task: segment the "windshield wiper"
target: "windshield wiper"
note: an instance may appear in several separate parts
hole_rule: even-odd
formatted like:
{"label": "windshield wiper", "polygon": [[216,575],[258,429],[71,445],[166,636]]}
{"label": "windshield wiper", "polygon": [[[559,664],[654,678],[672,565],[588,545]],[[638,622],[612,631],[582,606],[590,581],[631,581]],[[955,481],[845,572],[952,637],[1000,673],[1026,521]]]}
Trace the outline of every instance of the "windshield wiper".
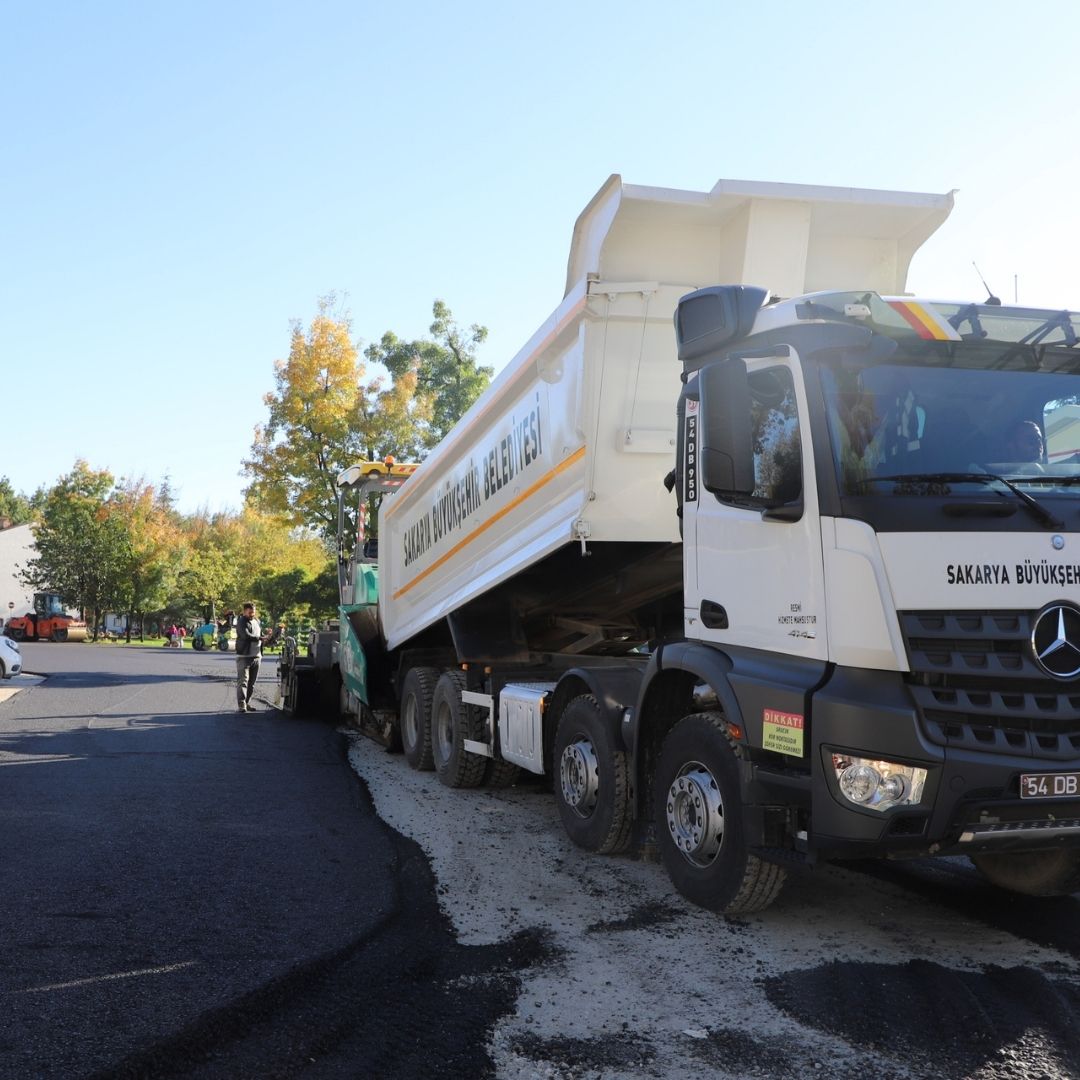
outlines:
{"label": "windshield wiper", "polygon": [[1011,481],[1000,475],[989,473],[935,472],[892,475],[862,478],[856,482],[863,485],[878,482],[901,482],[908,481],[928,483],[961,483],[965,482],[987,484],[996,482],[1005,486],[1042,523],[1057,528],[1064,528],[1066,524],[1042,504]]}
{"label": "windshield wiper", "polygon": [[1048,486],[1071,486],[1075,484],[1080,484],[1080,474],[1058,475],[1060,474],[1038,474],[1040,475],[1023,476],[1023,482]]}

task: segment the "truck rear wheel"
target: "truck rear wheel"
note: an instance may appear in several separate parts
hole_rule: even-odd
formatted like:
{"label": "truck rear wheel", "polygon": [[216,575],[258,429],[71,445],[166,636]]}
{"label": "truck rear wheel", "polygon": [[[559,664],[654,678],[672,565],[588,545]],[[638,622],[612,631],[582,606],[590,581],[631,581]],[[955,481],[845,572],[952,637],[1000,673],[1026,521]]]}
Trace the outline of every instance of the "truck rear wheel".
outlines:
{"label": "truck rear wheel", "polygon": [[400,723],[402,747],[406,761],[412,768],[422,771],[431,771],[434,767],[431,743],[431,709],[433,694],[439,674],[436,669],[424,667],[417,667],[409,670],[404,678],[400,711]]}
{"label": "truck rear wheel", "polygon": [[492,758],[486,760],[486,767],[482,783],[484,786],[496,789],[508,788],[516,782],[521,772],[519,766],[505,760]]}
{"label": "truck rear wheel", "polygon": [[464,673],[450,670],[440,677],[434,691],[431,710],[431,745],[435,769],[441,783],[452,788],[469,788],[481,785],[489,758],[468,752],[464,747],[464,740],[479,738],[472,708],[462,701],[461,694],[466,687]]}
{"label": "truck rear wheel", "polygon": [[971,861],[986,880],[998,887],[1020,894],[1037,897],[1050,897],[1067,895],[1080,890],[1080,851],[1073,849],[1055,848],[1041,851],[990,853],[971,857]]}
{"label": "truck rear wheel", "polygon": [[574,843],[586,850],[606,854],[624,850],[629,842],[632,823],[628,793],[628,771],[625,753],[615,747],[609,727],[603,723],[597,701],[592,695],[582,695],[572,700],[561,715],[556,732],[553,754],[553,764],[556,775],[554,787],[559,813],[565,830]]}
{"label": "truck rear wheel", "polygon": [[691,714],[678,722],[665,739],[655,774],[655,824],[662,859],[674,885],[684,897],[705,908],[729,915],[762,910],[776,898],[787,875],[782,868],[760,860],[746,849],[736,744],[728,736],[722,716],[716,713]]}

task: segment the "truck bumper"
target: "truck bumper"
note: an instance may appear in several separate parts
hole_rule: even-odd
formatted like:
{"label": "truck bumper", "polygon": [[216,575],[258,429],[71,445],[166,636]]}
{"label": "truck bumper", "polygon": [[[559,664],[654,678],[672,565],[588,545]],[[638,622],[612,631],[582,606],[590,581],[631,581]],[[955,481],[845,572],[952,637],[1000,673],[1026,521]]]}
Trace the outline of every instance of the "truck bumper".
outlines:
{"label": "truck bumper", "polygon": [[[975,854],[986,851],[1031,850],[1059,845],[1080,846],[1080,798],[1021,800],[1019,776],[1024,773],[1080,772],[1080,756],[1071,761],[1044,761],[1025,756],[936,745],[925,736],[915,705],[900,674],[838,668],[828,683],[814,695],[811,728],[811,807],[808,849],[820,857],[914,856],[932,854]],[[925,768],[928,776],[920,803],[877,811],[850,802],[840,791],[831,757],[836,752]]]}

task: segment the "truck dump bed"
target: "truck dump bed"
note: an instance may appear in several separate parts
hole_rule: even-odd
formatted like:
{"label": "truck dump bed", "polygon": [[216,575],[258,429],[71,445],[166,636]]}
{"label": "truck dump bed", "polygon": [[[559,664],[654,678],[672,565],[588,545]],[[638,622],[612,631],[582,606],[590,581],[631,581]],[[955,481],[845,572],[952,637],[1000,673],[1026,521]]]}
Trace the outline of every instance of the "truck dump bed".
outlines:
{"label": "truck dump bed", "polygon": [[[648,632],[639,615],[644,606],[675,596],[681,620],[681,562],[676,501],[662,483],[674,463],[677,393],[681,382],[671,318],[681,295],[716,282],[758,284],[785,296],[852,285],[895,294],[903,292],[910,256],[951,211],[952,196],[722,181],[705,193],[630,186],[613,175],[592,200],[575,225],[565,296],[558,307],[406,484],[381,510],[379,608],[387,647],[397,649],[444,619],[470,610],[476,621],[507,636],[507,652],[538,649],[577,651],[631,648]],[[469,653],[455,632],[460,654]]]}

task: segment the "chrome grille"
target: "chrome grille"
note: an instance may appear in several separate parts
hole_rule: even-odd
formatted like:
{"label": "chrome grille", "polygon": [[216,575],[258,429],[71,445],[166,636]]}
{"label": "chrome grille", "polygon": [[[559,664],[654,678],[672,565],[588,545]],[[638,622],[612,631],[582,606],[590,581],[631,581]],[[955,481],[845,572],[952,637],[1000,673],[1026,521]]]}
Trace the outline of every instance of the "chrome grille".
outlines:
{"label": "chrome grille", "polygon": [[1049,679],[1035,663],[1030,650],[1032,615],[1028,612],[907,612],[899,615],[911,672],[907,679],[926,737],[938,745],[1067,762],[1080,757],[1080,679],[1070,686]]}

